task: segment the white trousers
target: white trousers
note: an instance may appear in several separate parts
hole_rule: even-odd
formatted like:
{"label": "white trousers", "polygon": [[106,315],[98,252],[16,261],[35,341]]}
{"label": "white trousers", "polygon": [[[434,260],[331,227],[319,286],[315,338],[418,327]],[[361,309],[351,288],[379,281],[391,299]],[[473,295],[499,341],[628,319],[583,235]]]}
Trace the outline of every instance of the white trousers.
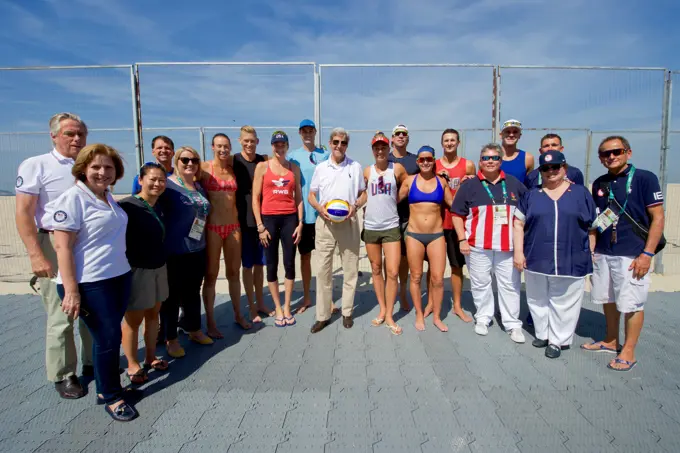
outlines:
{"label": "white trousers", "polygon": [[579,317],[584,294],[586,278],[574,278],[544,275],[530,272],[525,272],[527,303],[533,319],[536,339],[548,340],[550,344],[561,346],[572,345],[573,337]]}
{"label": "white trousers", "polygon": [[504,252],[475,248],[471,248],[470,254],[466,258],[471,286],[471,291],[476,309],[475,322],[490,324],[494,314],[494,298],[492,286],[492,274],[495,275],[498,290],[499,306],[503,324],[506,330],[521,328],[522,323],[519,319],[520,305],[521,275],[513,266],[513,252]]}

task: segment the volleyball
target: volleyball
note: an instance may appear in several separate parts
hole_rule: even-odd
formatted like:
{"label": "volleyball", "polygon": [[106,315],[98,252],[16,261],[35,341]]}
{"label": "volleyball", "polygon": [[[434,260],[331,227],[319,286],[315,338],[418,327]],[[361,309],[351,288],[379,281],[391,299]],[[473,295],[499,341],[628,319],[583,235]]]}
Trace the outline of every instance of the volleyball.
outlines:
{"label": "volleyball", "polygon": [[340,223],[344,221],[348,216],[350,211],[349,204],[343,200],[335,199],[326,203],[325,207],[329,217],[335,223]]}

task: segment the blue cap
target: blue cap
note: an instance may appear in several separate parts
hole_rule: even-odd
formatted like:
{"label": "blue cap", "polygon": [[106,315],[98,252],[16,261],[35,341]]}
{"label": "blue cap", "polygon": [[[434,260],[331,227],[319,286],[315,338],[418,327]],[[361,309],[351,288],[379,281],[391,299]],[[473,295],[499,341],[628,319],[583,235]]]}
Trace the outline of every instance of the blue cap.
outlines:
{"label": "blue cap", "polygon": [[315,130],[316,128],[315,123],[311,120],[309,119],[305,119],[300,122],[299,129],[303,128],[304,127],[313,127]]}
{"label": "blue cap", "polygon": [[286,133],[282,131],[276,131],[272,134],[271,143],[271,144],[280,143],[280,142],[284,143],[288,143],[289,142],[288,137]]}
{"label": "blue cap", "polygon": [[435,155],[435,151],[434,148],[428,145],[424,145],[420,147],[416,154],[417,155],[418,155],[424,152],[428,152],[432,153],[433,157]]}
{"label": "blue cap", "polygon": [[550,165],[557,164],[561,165],[566,163],[566,159],[563,153],[559,151],[554,150],[550,150],[540,155],[539,160],[539,167],[543,167],[545,165]]}

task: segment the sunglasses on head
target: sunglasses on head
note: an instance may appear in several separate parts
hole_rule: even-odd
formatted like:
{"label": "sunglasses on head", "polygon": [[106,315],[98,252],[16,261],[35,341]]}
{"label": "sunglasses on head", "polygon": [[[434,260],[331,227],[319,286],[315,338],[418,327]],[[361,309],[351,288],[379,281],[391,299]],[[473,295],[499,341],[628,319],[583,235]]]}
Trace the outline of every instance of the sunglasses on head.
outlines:
{"label": "sunglasses on head", "polygon": [[194,158],[182,157],[178,159],[185,165],[187,165],[190,163],[194,164],[196,165],[200,163],[200,159],[198,158]]}
{"label": "sunglasses on head", "polygon": [[346,146],[348,145],[348,141],[346,140],[340,140],[334,139],[336,140],[332,140],[332,144],[336,146],[339,145]]}
{"label": "sunglasses on head", "polygon": [[402,136],[406,137],[408,136],[408,132],[403,131],[399,131],[394,134],[396,136]]}
{"label": "sunglasses on head", "polygon": [[434,161],[434,157],[420,157],[416,159],[418,163],[433,163]]}
{"label": "sunglasses on head", "polygon": [[542,172],[555,171],[559,170],[561,168],[561,164],[548,164],[540,167],[540,171]]}
{"label": "sunglasses on head", "polygon": [[501,159],[501,157],[497,155],[492,155],[494,156],[481,156],[481,160],[486,162],[487,161],[491,160],[492,161],[500,161]]}
{"label": "sunglasses on head", "polygon": [[598,154],[600,158],[606,158],[612,156],[612,155],[616,157],[620,156],[625,153],[626,149],[622,148],[617,148],[619,149],[615,149],[603,151],[599,151]]}

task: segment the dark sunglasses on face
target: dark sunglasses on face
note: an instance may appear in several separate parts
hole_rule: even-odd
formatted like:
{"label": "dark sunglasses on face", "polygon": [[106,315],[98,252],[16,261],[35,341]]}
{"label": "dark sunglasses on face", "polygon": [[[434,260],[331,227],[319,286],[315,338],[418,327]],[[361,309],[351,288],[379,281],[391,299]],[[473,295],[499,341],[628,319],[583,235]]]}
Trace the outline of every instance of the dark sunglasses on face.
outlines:
{"label": "dark sunglasses on face", "polygon": [[396,136],[402,136],[407,137],[408,135],[408,133],[406,132],[400,131],[393,134]]}
{"label": "dark sunglasses on face", "polygon": [[190,163],[197,165],[200,163],[200,159],[198,158],[194,158],[182,157],[179,159],[184,165],[188,165]]}
{"label": "dark sunglasses on face", "polygon": [[491,160],[495,162],[501,160],[501,157],[497,155],[492,155],[494,156],[481,156],[481,160],[486,162],[487,161]]}
{"label": "dark sunglasses on face", "polygon": [[626,149],[622,148],[617,148],[619,149],[615,149],[603,151],[599,151],[598,154],[600,158],[607,158],[613,155],[613,156],[617,157],[620,156],[625,153]]}
{"label": "dark sunglasses on face", "polygon": [[542,172],[555,171],[559,170],[561,168],[561,164],[550,164],[540,167],[540,171]]}
{"label": "dark sunglasses on face", "polygon": [[348,145],[348,141],[344,140],[334,140],[333,139],[332,144],[336,146],[340,144],[343,146],[347,146]]}
{"label": "dark sunglasses on face", "polygon": [[434,158],[432,157],[421,157],[417,159],[418,163],[432,163],[434,162]]}

